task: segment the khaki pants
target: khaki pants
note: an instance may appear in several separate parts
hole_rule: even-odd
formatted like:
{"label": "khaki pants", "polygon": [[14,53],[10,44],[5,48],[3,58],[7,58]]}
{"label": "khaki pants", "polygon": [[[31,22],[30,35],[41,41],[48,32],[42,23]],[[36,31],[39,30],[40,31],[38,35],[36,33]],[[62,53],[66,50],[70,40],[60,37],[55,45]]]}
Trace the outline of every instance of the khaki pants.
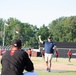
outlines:
{"label": "khaki pants", "polygon": [[45,61],[51,61],[54,55],[55,54],[51,54],[45,53]]}

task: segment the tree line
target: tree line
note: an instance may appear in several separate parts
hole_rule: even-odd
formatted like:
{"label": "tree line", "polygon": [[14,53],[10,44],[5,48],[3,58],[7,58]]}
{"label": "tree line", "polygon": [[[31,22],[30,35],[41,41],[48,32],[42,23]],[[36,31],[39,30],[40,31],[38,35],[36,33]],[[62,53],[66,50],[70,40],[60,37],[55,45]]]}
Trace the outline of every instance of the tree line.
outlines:
{"label": "tree line", "polygon": [[[25,47],[29,47],[38,48],[39,46],[38,36],[41,35],[42,40],[43,40],[47,41],[47,37],[50,35],[52,36],[54,41],[57,42],[76,42],[76,16],[72,16],[68,17],[61,17],[55,20],[54,20],[48,24],[48,25],[47,27],[44,23],[39,29],[37,26],[38,25],[34,25],[27,23],[23,23],[17,19],[15,18],[10,17],[9,19],[5,20],[4,21],[1,17],[0,20],[0,45],[2,45],[4,34],[4,25],[5,25],[5,41],[5,45],[10,45],[12,40],[12,39],[16,38],[20,38],[22,40],[24,48]],[[6,23],[8,24],[8,26],[6,25],[4,24]]]}

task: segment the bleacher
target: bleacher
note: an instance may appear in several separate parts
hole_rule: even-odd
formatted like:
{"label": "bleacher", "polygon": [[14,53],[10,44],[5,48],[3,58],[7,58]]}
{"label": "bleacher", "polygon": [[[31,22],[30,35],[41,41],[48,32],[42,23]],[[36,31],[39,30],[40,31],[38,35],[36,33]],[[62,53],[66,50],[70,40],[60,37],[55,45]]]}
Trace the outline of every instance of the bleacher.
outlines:
{"label": "bleacher", "polygon": [[10,46],[0,46],[0,54],[1,56],[3,52],[7,50],[10,50]]}

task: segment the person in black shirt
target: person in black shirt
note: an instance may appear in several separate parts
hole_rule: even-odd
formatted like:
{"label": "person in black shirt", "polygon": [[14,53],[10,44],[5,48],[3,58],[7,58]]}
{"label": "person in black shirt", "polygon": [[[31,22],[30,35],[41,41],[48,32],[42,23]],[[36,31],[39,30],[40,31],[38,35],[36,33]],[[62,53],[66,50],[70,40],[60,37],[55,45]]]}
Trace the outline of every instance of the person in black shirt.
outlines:
{"label": "person in black shirt", "polygon": [[1,65],[2,63],[2,68],[1,75],[23,75],[23,71],[26,70],[28,72],[34,72],[34,66],[32,62],[29,58],[28,54],[23,50],[21,49],[22,45],[22,43],[20,39],[14,39],[12,42],[12,44],[10,48],[12,49],[7,51],[2,55]]}

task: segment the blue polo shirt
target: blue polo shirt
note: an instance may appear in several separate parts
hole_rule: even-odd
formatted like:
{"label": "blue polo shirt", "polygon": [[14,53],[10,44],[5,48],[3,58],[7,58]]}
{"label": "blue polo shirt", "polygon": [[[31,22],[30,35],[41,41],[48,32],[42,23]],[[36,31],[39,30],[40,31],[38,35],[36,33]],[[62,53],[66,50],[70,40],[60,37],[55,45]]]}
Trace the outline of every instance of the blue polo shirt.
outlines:
{"label": "blue polo shirt", "polygon": [[47,54],[53,53],[54,55],[54,49],[53,48],[56,44],[53,42],[43,42],[45,50],[45,53],[49,53]]}

